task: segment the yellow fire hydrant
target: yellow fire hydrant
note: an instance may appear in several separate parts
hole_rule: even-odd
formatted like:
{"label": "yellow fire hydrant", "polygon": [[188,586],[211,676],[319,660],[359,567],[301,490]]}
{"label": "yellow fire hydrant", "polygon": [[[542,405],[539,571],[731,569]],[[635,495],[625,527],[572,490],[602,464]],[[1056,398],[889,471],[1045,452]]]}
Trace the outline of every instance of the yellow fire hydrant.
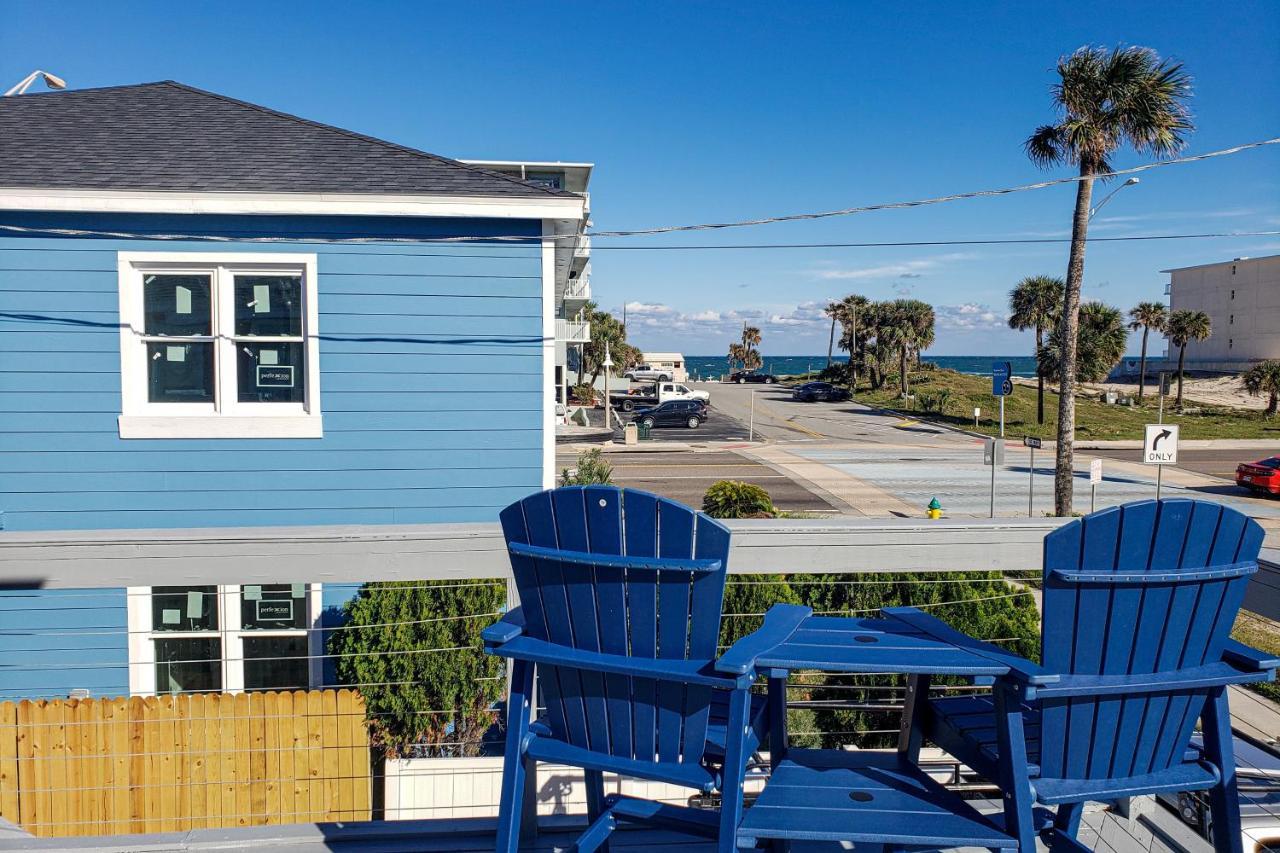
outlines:
{"label": "yellow fire hydrant", "polygon": [[936,497],[933,497],[927,508],[927,518],[936,520],[942,517],[942,508],[940,503]]}

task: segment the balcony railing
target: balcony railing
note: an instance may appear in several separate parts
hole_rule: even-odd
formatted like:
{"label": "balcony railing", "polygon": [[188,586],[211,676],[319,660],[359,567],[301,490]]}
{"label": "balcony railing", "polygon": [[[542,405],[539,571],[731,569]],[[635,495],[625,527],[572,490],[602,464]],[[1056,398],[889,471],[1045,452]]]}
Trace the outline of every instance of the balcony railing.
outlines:
{"label": "balcony railing", "polygon": [[582,304],[591,299],[591,291],[588,266],[588,272],[569,280],[566,286],[564,296],[567,311],[576,311]]}
{"label": "balcony railing", "polygon": [[564,343],[573,344],[590,343],[590,323],[563,319],[556,319],[556,341]]}
{"label": "balcony railing", "polygon": [[[480,730],[501,715],[499,704],[467,712],[482,725],[463,726],[461,708],[425,707],[413,712],[437,722],[430,737],[393,760],[371,760],[365,724],[376,736],[398,711],[377,703],[378,694],[398,685],[405,660],[430,658],[488,684],[487,695],[501,697],[503,677],[478,650],[478,633],[511,598],[506,547],[496,523],[162,531],[97,531],[0,534],[0,639],[28,652],[0,660],[0,815],[37,836],[67,839],[67,849],[90,844],[85,837],[145,833],[153,842],[174,833],[207,834],[218,827],[261,827],[252,838],[379,843],[381,839],[487,830],[497,806],[501,759],[485,746],[494,738]],[[832,590],[830,613],[849,613],[854,590],[911,597],[945,619],[950,609],[1003,601],[1025,613],[1036,600],[1043,537],[1061,522],[1048,519],[939,521],[848,519],[732,521],[731,583],[724,615],[726,630],[751,630],[782,582],[803,593],[817,587]],[[274,659],[316,662],[309,692],[190,690],[177,699],[97,695],[85,700],[55,700],[13,687],[16,675],[57,677],[59,666],[87,673],[136,671],[135,648],[168,636],[148,621],[170,617],[151,605],[152,587],[203,589],[227,604],[214,633],[224,639],[251,633],[244,608],[270,587],[323,584],[325,605],[307,613],[305,651]],[[895,732],[903,685],[896,678],[836,676],[820,684],[797,684],[795,736],[876,746],[876,736]],[[357,629],[342,606],[370,582],[400,582],[399,590],[423,592],[423,612],[370,625],[370,638],[409,637],[398,645],[343,643],[332,638]],[[582,818],[582,776],[569,768],[543,767],[538,778],[538,811],[549,823]],[[1280,618],[1280,569],[1268,561],[1251,586],[1244,606],[1258,618]],[[1092,829],[1116,850],[1143,849],[1137,824],[1098,817]],[[67,625],[31,628],[30,610],[39,605],[67,613]],[[861,722],[853,728],[813,727],[833,706]],[[110,593],[129,603],[129,618],[112,617],[100,602]],[[644,795],[686,803],[691,791],[645,787]],[[955,765],[939,755],[939,775],[968,788]],[[481,835],[449,843],[452,850],[482,849],[491,843]],[[433,610],[448,596],[471,603],[461,611]],[[72,645],[84,651],[54,665],[53,654]],[[1030,636],[984,636],[998,643],[1026,643]],[[99,848],[137,846],[122,839],[117,843],[98,838]],[[128,645],[127,661],[106,650]],[[1133,846],[1117,846],[1117,837],[1135,835]],[[236,831],[224,828],[217,838],[233,841]],[[342,820],[341,830],[321,824]]]}

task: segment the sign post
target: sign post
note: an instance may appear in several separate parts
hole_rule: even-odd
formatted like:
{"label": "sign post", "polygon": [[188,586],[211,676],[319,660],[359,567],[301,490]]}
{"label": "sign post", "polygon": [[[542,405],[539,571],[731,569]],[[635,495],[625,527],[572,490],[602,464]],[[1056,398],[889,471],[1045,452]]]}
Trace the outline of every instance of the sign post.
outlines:
{"label": "sign post", "polygon": [[1160,499],[1162,484],[1162,473],[1164,465],[1176,465],[1178,456],[1179,425],[1158,423],[1144,425],[1143,464],[1157,466],[1156,499]]}
{"label": "sign post", "polygon": [[1029,466],[1028,517],[1033,517],[1034,477],[1035,473],[1034,455],[1035,450],[1042,447],[1042,441],[1040,438],[1031,436],[1023,436],[1023,443],[1029,450],[1030,455]]}
{"label": "sign post", "polygon": [[1010,361],[994,361],[992,365],[992,394],[1000,399],[1000,425],[999,436],[1003,439],[1005,434],[1004,425],[1004,398],[1014,392],[1011,377],[1012,373]]}
{"label": "sign post", "polygon": [[1102,480],[1102,458],[1095,458],[1091,460],[1090,467],[1091,503],[1091,515],[1096,509],[1096,492],[1097,486]]}
{"label": "sign post", "polygon": [[973,409],[973,414],[975,425],[975,431],[979,426],[979,419],[981,414],[981,410],[978,406]]}
{"label": "sign post", "polygon": [[984,463],[991,466],[990,518],[994,518],[995,482],[996,466],[1004,463],[1004,456],[1005,444],[1003,439],[987,439],[984,443]]}

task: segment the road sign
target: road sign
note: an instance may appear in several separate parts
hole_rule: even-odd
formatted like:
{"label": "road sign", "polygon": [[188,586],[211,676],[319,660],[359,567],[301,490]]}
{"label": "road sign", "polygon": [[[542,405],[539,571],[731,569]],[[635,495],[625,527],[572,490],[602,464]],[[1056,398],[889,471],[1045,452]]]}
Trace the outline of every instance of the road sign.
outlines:
{"label": "road sign", "polygon": [[1177,465],[1178,449],[1179,426],[1175,424],[1146,424],[1145,428],[1142,463],[1150,465]]}
{"label": "road sign", "polygon": [[1023,445],[1029,448],[1038,449],[1042,447],[1042,439],[1031,436],[1024,436],[1022,440]]}
{"label": "road sign", "polygon": [[992,366],[992,395],[999,397],[1011,395],[1013,391],[1011,363],[1007,361],[993,361]]}
{"label": "road sign", "polygon": [[984,465],[1000,465],[1004,464],[1005,458],[1005,443],[1003,439],[989,439],[984,442]]}
{"label": "road sign", "polygon": [[1101,458],[1093,458],[1090,464],[1090,476],[1089,478],[1091,485],[1096,485],[1102,482],[1103,474],[1102,468],[1103,464]]}

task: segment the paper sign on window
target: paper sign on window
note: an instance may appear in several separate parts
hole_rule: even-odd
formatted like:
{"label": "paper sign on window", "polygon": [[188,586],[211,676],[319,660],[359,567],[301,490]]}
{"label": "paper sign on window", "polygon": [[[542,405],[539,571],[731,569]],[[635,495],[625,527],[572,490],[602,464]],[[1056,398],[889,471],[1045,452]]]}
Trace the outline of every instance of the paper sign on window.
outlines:
{"label": "paper sign on window", "polygon": [[191,289],[180,285],[175,287],[175,293],[176,301],[175,310],[177,314],[188,315],[192,313],[192,293]]}
{"label": "paper sign on window", "polygon": [[255,313],[269,313],[270,309],[270,286],[263,284],[255,284],[253,287],[254,296],[253,307]]}
{"label": "paper sign on window", "polygon": [[302,583],[293,583],[291,586],[291,594],[292,598],[299,599],[303,598],[305,594],[306,584]]}
{"label": "paper sign on window", "polygon": [[177,346],[170,345],[166,347],[166,360],[170,362],[185,362],[186,347],[181,345]]}
{"label": "paper sign on window", "polygon": [[258,364],[257,369],[257,388],[294,388],[294,367],[290,365],[268,365]]}
{"label": "paper sign on window", "polygon": [[279,355],[278,351],[269,349],[263,349],[259,351],[258,363],[262,365],[277,365],[279,362]]}
{"label": "paper sign on window", "polygon": [[204,593],[197,591],[189,591],[187,595],[187,616],[190,618],[200,618],[203,611],[203,599]]}
{"label": "paper sign on window", "polygon": [[243,589],[243,596],[246,601],[256,601],[261,600],[262,596],[261,586],[255,585],[246,585]]}
{"label": "paper sign on window", "polygon": [[293,621],[293,602],[287,598],[283,600],[261,600],[256,603],[256,618],[258,622],[269,621]]}
{"label": "paper sign on window", "polygon": [[162,612],[162,623],[168,625],[179,624],[181,619],[181,611],[177,609],[164,609]]}

